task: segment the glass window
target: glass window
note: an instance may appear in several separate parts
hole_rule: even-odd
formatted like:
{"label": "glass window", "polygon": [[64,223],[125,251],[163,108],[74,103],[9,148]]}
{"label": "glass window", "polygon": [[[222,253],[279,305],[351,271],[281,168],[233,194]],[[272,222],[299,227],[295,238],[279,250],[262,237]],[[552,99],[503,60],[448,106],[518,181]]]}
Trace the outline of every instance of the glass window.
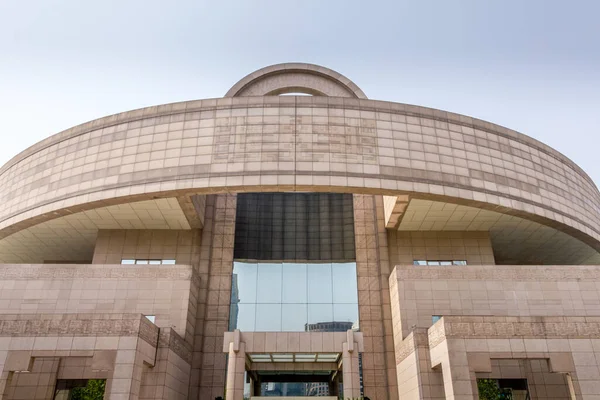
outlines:
{"label": "glass window", "polygon": [[163,259],[165,260],[158,259],[154,259],[150,260],[146,259],[122,259],[121,264],[141,264],[145,265],[149,264],[154,265],[169,264],[173,265],[177,263],[175,259]]}
{"label": "glass window", "polygon": [[357,287],[356,264],[352,263],[341,263],[339,264],[332,264],[333,297],[333,303],[358,303],[357,294]]}
{"label": "glass window", "polygon": [[284,263],[282,267],[283,282],[282,283],[282,303],[307,303],[307,268],[306,264]]}
{"label": "glass window", "polygon": [[278,263],[258,263],[257,292],[257,303],[281,303],[282,295],[282,264]]}
{"label": "glass window", "polygon": [[333,304],[333,320],[337,322],[350,322],[358,326],[358,304]]}
{"label": "glass window", "polygon": [[333,316],[333,304],[330,303],[326,304],[308,304],[308,323],[310,324],[325,323],[334,321]]}
{"label": "glass window", "polygon": [[434,324],[441,319],[441,316],[434,315],[433,317],[432,315],[432,324]]}
{"label": "glass window", "polygon": [[441,266],[462,265],[467,265],[467,264],[466,260],[414,260],[412,265],[423,265],[438,266],[443,265]]}
{"label": "glass window", "polygon": [[238,296],[240,303],[256,303],[257,295],[257,264],[253,263],[241,263],[235,262],[233,271],[234,277],[232,290],[235,290],[235,286],[237,286]]}
{"label": "glass window", "polygon": [[145,316],[148,320],[154,324],[155,322],[155,316],[153,315],[145,315]]}
{"label": "glass window", "polygon": [[237,310],[235,307],[236,305],[232,305],[230,311],[230,330],[237,329],[244,331],[255,331],[256,304],[241,304],[237,304]]}
{"label": "glass window", "polygon": [[305,331],[305,325],[307,321],[307,304],[282,304],[282,331],[287,331],[298,332]]}
{"label": "glass window", "polygon": [[256,323],[255,330],[259,332],[264,331],[281,331],[282,326],[281,321],[281,304],[256,304]]}
{"label": "glass window", "polygon": [[233,269],[229,329],[239,329],[243,331],[305,331],[309,330],[328,331],[344,331],[358,325],[358,312],[356,263],[320,263],[316,264],[294,263],[248,263],[235,261]]}
{"label": "glass window", "polygon": [[331,270],[331,264],[307,264],[308,288],[308,303],[333,303],[332,273]]}

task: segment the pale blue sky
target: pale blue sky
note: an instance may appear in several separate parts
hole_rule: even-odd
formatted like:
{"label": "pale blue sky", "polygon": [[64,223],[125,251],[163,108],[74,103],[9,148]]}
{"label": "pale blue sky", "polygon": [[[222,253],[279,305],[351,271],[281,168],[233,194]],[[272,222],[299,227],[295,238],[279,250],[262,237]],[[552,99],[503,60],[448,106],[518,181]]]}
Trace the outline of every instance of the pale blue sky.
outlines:
{"label": "pale blue sky", "polygon": [[270,64],[295,61],[317,63],[338,71],[353,80],[370,98],[429,106],[481,118],[521,131],[554,147],[583,167],[598,184],[600,180],[599,143],[600,127],[600,1],[524,0],[336,1],[328,0],[162,1],[0,0],[0,165],[35,142],[74,125],[109,114],[145,106],[199,98],[222,97],[233,84],[249,72]]}

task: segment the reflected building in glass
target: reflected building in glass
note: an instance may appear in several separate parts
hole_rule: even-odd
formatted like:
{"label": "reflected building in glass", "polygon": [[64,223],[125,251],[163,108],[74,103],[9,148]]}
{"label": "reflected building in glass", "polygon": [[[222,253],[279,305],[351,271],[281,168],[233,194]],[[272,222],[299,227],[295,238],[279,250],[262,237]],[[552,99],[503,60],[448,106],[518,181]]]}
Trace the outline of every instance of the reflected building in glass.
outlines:
{"label": "reflected building in glass", "polygon": [[232,274],[231,290],[230,311],[229,326],[229,330],[232,331],[239,328],[238,327],[239,303],[240,301],[239,296],[239,292],[237,274]]}

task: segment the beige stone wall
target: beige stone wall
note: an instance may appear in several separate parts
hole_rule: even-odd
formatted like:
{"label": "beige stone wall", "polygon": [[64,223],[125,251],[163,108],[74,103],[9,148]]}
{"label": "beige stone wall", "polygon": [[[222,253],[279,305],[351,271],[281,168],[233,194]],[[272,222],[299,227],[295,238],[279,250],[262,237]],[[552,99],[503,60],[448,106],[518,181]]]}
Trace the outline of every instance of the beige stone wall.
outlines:
{"label": "beige stone wall", "polygon": [[32,368],[30,372],[15,372],[9,385],[5,390],[3,399],[10,400],[51,400],[54,396],[54,392],[60,360],[58,357],[40,357],[33,360]]}
{"label": "beige stone wall", "polygon": [[516,132],[482,121],[446,112],[401,104],[347,98],[296,96],[273,96],[216,99],[171,104],[132,111],[90,122],[60,133],[31,147],[0,169],[0,237],[41,221],[95,207],[166,195],[200,192],[207,193],[284,189],[342,191],[378,194],[410,193],[415,198],[448,198],[452,201],[518,214],[564,229],[573,227],[572,233],[599,249],[600,235],[600,194],[590,178],[567,158],[542,143]]}
{"label": "beige stone wall", "polygon": [[[183,352],[177,352],[173,349],[180,348],[187,344],[179,342],[182,340],[167,330],[161,330],[159,341],[159,347],[156,353],[156,365],[152,368],[145,368],[142,375],[140,394],[139,398],[145,400],[155,400],[159,399],[178,400],[185,400],[189,399],[188,394],[189,389],[191,365],[191,346],[187,345]],[[185,353],[186,357],[182,357]]]}
{"label": "beige stone wall", "polygon": [[391,265],[406,264],[412,264],[414,260],[466,260],[468,264],[495,264],[492,246],[488,232],[455,232],[451,231],[433,232],[428,231],[418,232],[388,230],[388,242]]}
{"label": "beige stone wall", "polygon": [[92,264],[120,264],[122,259],[175,259],[177,264],[197,265],[199,258],[199,254],[201,234],[200,230],[99,230],[97,239]]}
{"label": "beige stone wall", "polygon": [[443,382],[441,372],[431,369],[431,360],[427,333],[427,329],[416,328],[403,340],[398,343],[396,348],[397,362],[396,370],[397,376],[399,397],[403,400],[445,399]]}
{"label": "beige stone wall", "polygon": [[0,265],[0,314],[82,313],[107,314],[130,312],[156,316],[156,325],[162,327],[172,327],[183,337],[191,341],[194,329],[199,280],[191,266],[179,265],[44,265]]}
{"label": "beige stone wall", "polygon": [[392,312],[394,323],[394,334],[405,337],[413,326],[424,328],[431,326],[433,315],[553,316],[595,316],[600,314],[600,268],[596,266],[480,266],[473,265],[446,267],[431,267],[398,265],[390,277],[390,287],[392,299]]}
{"label": "beige stone wall", "polygon": [[600,391],[600,316],[590,317],[476,317],[446,316],[428,329],[428,339],[432,366],[436,370],[441,370],[446,398],[472,398],[477,393],[476,378],[481,377],[501,378],[516,377],[528,379],[532,398],[571,399],[593,400],[597,398]]}
{"label": "beige stone wall", "polygon": [[[159,329],[140,314],[112,314],[112,320],[105,315],[54,314],[31,315],[0,315],[0,398],[17,399],[39,399],[52,400],[56,379],[107,379],[105,397],[112,399],[124,399],[139,398],[142,372],[145,367],[156,367],[156,349],[159,344]],[[177,352],[177,347],[171,347]]]}

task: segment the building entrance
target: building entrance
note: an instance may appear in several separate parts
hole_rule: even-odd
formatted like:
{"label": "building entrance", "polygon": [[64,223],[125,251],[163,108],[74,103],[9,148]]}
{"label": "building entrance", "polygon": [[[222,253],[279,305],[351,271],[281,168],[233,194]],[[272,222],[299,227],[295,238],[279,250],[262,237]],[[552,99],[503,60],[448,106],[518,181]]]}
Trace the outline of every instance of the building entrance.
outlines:
{"label": "building entrance", "polygon": [[277,397],[330,397],[335,399],[341,395],[345,398],[361,397],[359,355],[364,349],[362,333],[349,330],[345,332],[241,332],[225,332],[223,351],[228,354],[227,386],[228,399],[241,400],[248,398]]}
{"label": "building entrance", "polygon": [[316,370],[311,371],[248,371],[248,376],[246,381],[245,394],[249,393],[251,397],[255,396],[270,397],[278,396],[283,397],[313,397],[317,396],[321,397],[328,396],[337,397],[342,384],[340,371]]}

